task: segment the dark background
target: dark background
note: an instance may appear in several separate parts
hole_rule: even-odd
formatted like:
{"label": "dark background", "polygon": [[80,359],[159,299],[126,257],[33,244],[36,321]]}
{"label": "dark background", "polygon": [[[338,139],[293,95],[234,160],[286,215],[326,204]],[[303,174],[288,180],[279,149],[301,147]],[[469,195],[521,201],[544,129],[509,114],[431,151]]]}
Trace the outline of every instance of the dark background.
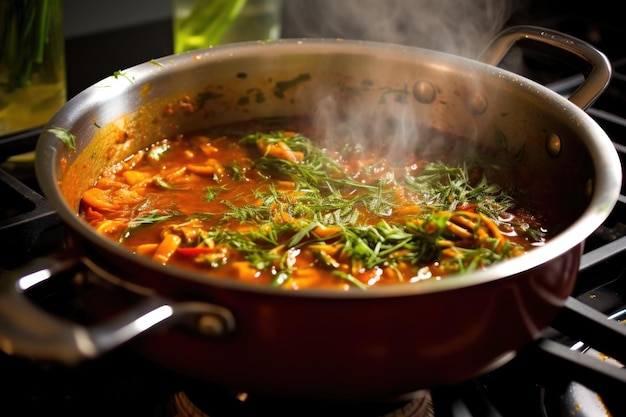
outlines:
{"label": "dark background", "polygon": [[[172,53],[172,42],[170,0],[135,0],[123,2],[115,0],[106,1],[106,6],[95,6],[99,3],[73,0],[64,0],[64,12],[66,28],[66,51],[68,99],[90,85],[120,70]],[[622,53],[622,46],[626,40],[621,32],[621,16],[616,10],[616,3],[605,0],[596,0],[594,4],[556,1],[510,0],[517,3],[503,27],[518,24],[529,24],[555,28],[590,42],[610,56]],[[386,41],[364,31],[370,23],[376,23],[387,16],[383,13],[369,17],[377,22],[364,21],[346,16],[340,25],[329,25],[328,7],[334,0],[284,0],[282,36],[288,38],[310,36],[338,37]],[[389,4],[390,10],[398,2],[421,4],[420,0],[356,0],[365,7],[369,4]],[[415,41],[416,46],[430,47]],[[406,25],[414,23],[410,20]]]}

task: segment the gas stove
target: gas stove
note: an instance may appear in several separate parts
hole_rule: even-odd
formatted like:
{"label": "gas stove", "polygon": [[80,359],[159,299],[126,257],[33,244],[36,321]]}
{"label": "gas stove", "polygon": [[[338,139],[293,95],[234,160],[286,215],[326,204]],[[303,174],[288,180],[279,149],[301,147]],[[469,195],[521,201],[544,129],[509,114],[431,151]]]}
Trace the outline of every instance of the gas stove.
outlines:
{"label": "gas stove", "polygon": [[[619,393],[626,389],[626,372],[620,363],[626,363],[626,330],[620,323],[626,321],[626,194],[624,190],[610,217],[586,241],[577,285],[565,308],[538,341],[526,347],[509,363],[487,374],[458,385],[417,392],[409,398],[382,404],[359,404],[262,397],[211,385],[161,368],[130,350],[121,348],[75,367],[37,362],[0,353],[0,373],[5,383],[0,391],[0,414],[10,416],[41,416],[53,414],[68,416],[255,416],[260,415],[289,416],[451,416],[495,417],[526,416],[626,416],[626,408]],[[0,139],[0,192],[3,197],[0,212],[0,240],[4,242],[0,262],[0,272],[9,271],[32,258],[56,251],[64,244],[64,227],[40,193],[30,159],[8,158],[33,150],[40,131],[35,130]],[[621,159],[626,156],[626,55],[618,43],[621,31],[610,24],[573,17],[548,20],[540,23],[589,41],[607,54],[613,66],[613,76],[609,87],[587,111],[611,137]],[[89,322],[75,288],[74,276],[68,275],[28,292],[29,296],[46,309],[80,323]],[[525,75],[546,85],[565,96],[582,81],[576,74],[543,69],[541,60],[531,56],[525,59]],[[67,48],[71,56],[73,45],[77,48],[86,40],[79,40]],[[69,65],[68,72],[71,78],[73,66]],[[169,30],[165,22],[160,30]],[[74,85],[77,90],[86,86]]]}

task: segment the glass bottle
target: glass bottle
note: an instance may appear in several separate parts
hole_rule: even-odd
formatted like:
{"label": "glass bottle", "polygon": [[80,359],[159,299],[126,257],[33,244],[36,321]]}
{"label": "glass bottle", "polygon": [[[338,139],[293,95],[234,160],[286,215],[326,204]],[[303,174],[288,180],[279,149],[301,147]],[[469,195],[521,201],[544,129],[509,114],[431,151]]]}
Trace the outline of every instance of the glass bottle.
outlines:
{"label": "glass bottle", "polygon": [[62,0],[1,0],[0,5],[0,137],[37,127],[44,125],[66,101],[66,82],[62,4]]}
{"label": "glass bottle", "polygon": [[174,53],[178,53],[225,43],[259,40],[274,40],[280,38],[281,24],[282,0],[172,0]]}

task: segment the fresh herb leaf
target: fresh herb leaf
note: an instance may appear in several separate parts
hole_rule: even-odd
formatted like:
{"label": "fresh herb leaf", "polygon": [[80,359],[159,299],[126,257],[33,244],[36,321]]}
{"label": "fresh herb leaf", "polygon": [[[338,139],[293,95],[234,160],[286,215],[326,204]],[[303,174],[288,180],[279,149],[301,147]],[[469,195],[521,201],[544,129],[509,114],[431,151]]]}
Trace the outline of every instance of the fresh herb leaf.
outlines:
{"label": "fresh herb leaf", "polygon": [[56,136],[65,146],[67,148],[72,151],[76,151],[76,137],[68,131],[66,129],[57,127],[53,127],[48,129],[48,131]]}
{"label": "fresh herb leaf", "polygon": [[280,98],[284,98],[286,90],[296,87],[300,83],[308,81],[311,79],[311,75],[308,73],[304,73],[297,76],[290,80],[282,81],[278,81],[275,86],[274,91],[275,96]]}
{"label": "fresh herb leaf", "polygon": [[354,286],[358,288],[363,290],[367,290],[368,286],[367,285],[363,283],[352,275],[344,272],[342,271],[333,271],[333,275],[345,280]]}
{"label": "fresh herb leaf", "polygon": [[166,180],[159,176],[156,176],[155,179],[156,184],[162,188],[170,190],[179,190],[183,188],[177,187],[167,182]]}
{"label": "fresh herb leaf", "polygon": [[158,146],[152,146],[149,151],[148,153],[148,157],[153,160],[155,161],[159,161],[164,154],[170,149],[170,147],[167,143],[163,143]]}
{"label": "fresh herb leaf", "polygon": [[216,199],[217,195],[224,190],[224,188],[219,186],[206,186],[205,189],[204,197],[204,201],[208,203]]}
{"label": "fresh herb leaf", "polygon": [[130,82],[134,84],[134,76],[133,78],[129,77],[126,73],[121,70],[116,70],[115,72],[114,70],[113,77],[116,79],[122,77],[126,79]]}
{"label": "fresh herb leaf", "polygon": [[149,225],[161,222],[163,222],[181,214],[182,213],[176,212],[163,212],[155,210],[147,214],[137,217],[129,222],[124,232],[120,235],[119,241],[121,242],[129,237],[133,230],[145,225]]}

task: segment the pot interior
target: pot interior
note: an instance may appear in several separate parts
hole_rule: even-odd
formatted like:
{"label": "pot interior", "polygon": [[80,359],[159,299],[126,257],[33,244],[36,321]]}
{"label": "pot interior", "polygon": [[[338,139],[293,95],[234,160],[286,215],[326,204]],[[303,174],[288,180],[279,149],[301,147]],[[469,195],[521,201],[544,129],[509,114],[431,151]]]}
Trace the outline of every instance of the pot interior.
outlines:
{"label": "pot interior", "polygon": [[[582,111],[563,98],[532,82],[509,72],[474,61],[433,51],[385,44],[329,40],[285,41],[273,43],[243,43],[167,57],[139,65],[105,79],[76,96],[51,120],[38,145],[37,172],[44,193],[66,221],[93,240],[95,235],[76,218],[82,193],[93,184],[104,168],[157,141],[184,132],[255,118],[307,117],[330,133],[349,131],[351,137],[377,141],[378,132],[392,133],[393,140],[380,145],[380,149],[424,149],[433,144],[433,138],[425,133],[436,131],[491,150],[493,162],[538,204],[555,232],[568,230],[570,242],[557,250],[563,252],[580,242],[600,224],[602,213],[584,221],[585,227],[570,227],[585,217],[591,205],[603,204],[611,207],[618,187],[614,178],[619,167],[605,148],[610,142],[602,130]],[[76,138],[76,150],[70,149],[47,130],[52,127],[67,130]]]}

